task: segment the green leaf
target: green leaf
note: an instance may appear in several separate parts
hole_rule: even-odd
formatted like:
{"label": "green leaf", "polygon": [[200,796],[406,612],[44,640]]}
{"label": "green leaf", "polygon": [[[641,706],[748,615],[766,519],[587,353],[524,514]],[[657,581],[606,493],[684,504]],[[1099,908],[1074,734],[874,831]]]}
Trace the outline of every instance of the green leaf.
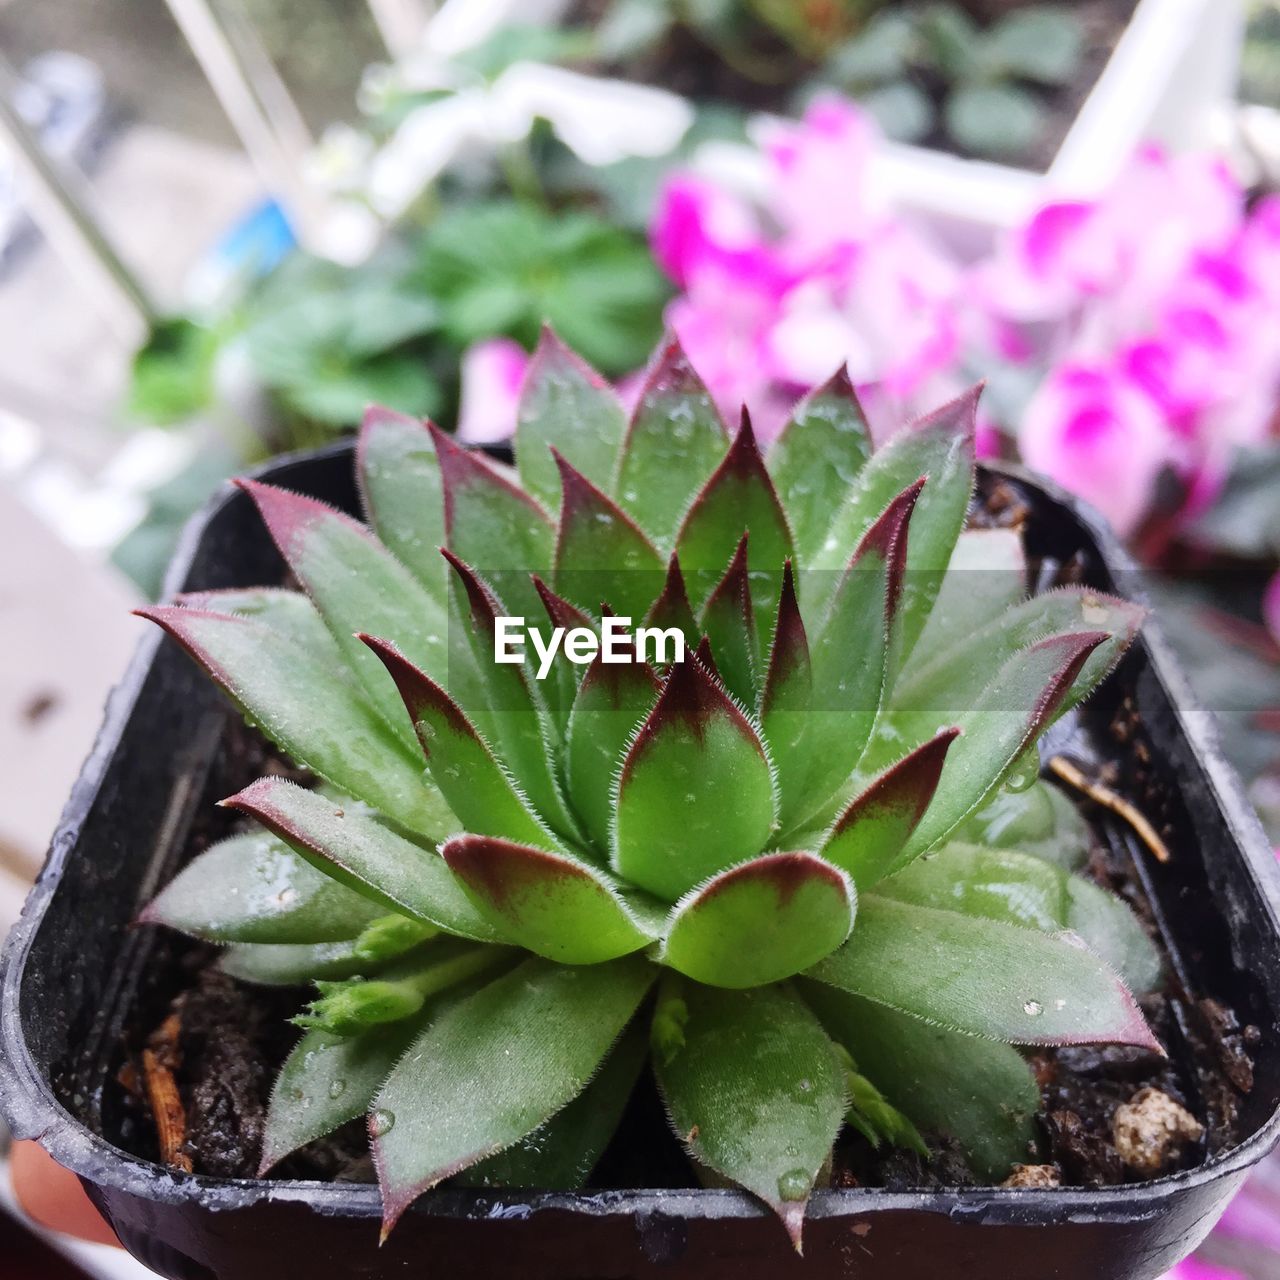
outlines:
{"label": "green leaf", "polygon": [[911,79],[904,78],[884,84],[858,97],[859,105],[872,116],[886,136],[893,141],[904,143],[918,143],[927,137],[936,127],[937,113],[932,99],[927,91]]}
{"label": "green leaf", "polygon": [[820,850],[823,857],[845,870],[860,887],[867,888],[881,880],[896,863],[908,838],[925,814],[937,788],[948,752],[959,731],[953,728],[944,730],[878,776],[855,797],[836,821]]}
{"label": "green leaf", "polygon": [[1035,1118],[1040,1109],[1040,1095],[1032,1071],[1016,1049],[935,1026],[870,1001],[807,981],[802,992],[830,1035],[855,1056],[859,1066],[889,1100],[925,1132],[954,1138],[975,1175],[994,1184],[1004,1179],[1013,1163],[1033,1161],[1036,1137]]}
{"label": "green leaf", "polygon": [[329,665],[336,678],[348,678],[353,685],[357,683],[354,672],[350,672],[332,635],[310,599],[300,591],[266,587],[260,588],[236,588],[179,594],[175,603],[195,610],[251,618],[269,627],[278,634],[300,646],[315,660]]}
{"label": "green leaf", "polygon": [[941,0],[930,4],[920,12],[916,19],[916,29],[924,51],[932,65],[949,82],[962,82],[972,76],[977,64],[977,50],[981,43],[981,34],[973,17],[958,5]]}
{"label": "green leaf", "polygon": [[[220,959],[220,969],[235,979],[257,985],[274,986],[299,986],[319,980],[341,980],[372,973],[397,956],[386,950],[377,962],[372,960],[360,937],[337,942],[312,944],[232,944]],[[401,954],[406,954],[421,943],[421,937],[412,940],[406,933]]]}
{"label": "green leaf", "polygon": [[646,930],[629,909],[616,886],[599,871],[573,857],[489,837],[466,835],[449,840],[442,848],[443,858],[478,911],[493,923],[499,933],[538,955],[565,965],[597,964],[639,950],[653,940],[657,933]]}
{"label": "green leaf", "polygon": [[756,1195],[779,1215],[796,1249],[800,1249],[805,1207],[842,1124],[845,1110],[844,1069],[839,1053],[808,1008],[786,987],[770,986],[735,993],[687,984],[688,1021],[683,1045],[666,1061],[656,1061],[655,1070],[673,1128],[698,1162]]}
{"label": "green leaf", "polygon": [[[465,595],[470,615],[470,639],[480,684],[488,700],[484,724],[490,726],[503,762],[510,770],[515,783],[526,793],[532,806],[557,833],[573,841],[579,838],[578,826],[567,807],[552,763],[554,734],[547,705],[527,663],[508,664],[496,662],[498,617],[508,616],[507,608],[469,566],[449,551],[444,552]],[[530,590],[539,608],[541,597],[530,579]]]}
{"label": "green leaf", "polygon": [[631,1018],[656,974],[656,968],[636,956],[596,965],[569,968],[534,958],[447,1010],[427,1028],[392,1073],[376,1100],[373,1122],[374,1148],[384,1207],[384,1238],[413,1200],[439,1182],[516,1143],[549,1120],[578,1095]]}
{"label": "green leaf", "polygon": [[601,490],[556,453],[554,460],[559,469],[563,495],[556,539],[554,583],[557,591],[590,610],[606,601],[619,615],[635,619],[643,616],[653,603],[663,582],[663,560],[640,527]]}
{"label": "green leaf", "polygon": [[691,651],[696,648],[701,634],[695,619],[678,557],[673,554],[668,562],[667,573],[662,589],[645,618],[645,626],[664,630],[677,629],[684,635],[686,651]]}
{"label": "green leaf", "polygon": [[1026,854],[950,842],[934,855],[920,860],[876,885],[876,895],[918,906],[929,907],[1055,932],[1067,927],[1068,895],[1066,874],[1046,862]]}
{"label": "green leaf", "polygon": [[975,703],[990,682],[992,669],[1008,661],[1043,637],[1066,632],[1104,632],[1105,641],[1087,662],[1074,686],[1065,694],[1057,710],[1059,715],[1077,705],[1113,668],[1138,631],[1146,612],[1141,606],[1085,588],[1070,587],[1053,590],[1009,608],[979,627],[957,632],[926,661],[911,666],[894,688],[889,716],[895,727],[907,738],[918,739],[940,724],[954,722]]}
{"label": "green leaf", "polygon": [[872,894],[861,897],[857,927],[846,945],[810,970],[807,976],[918,1018],[971,1035],[1018,1044],[1122,1043],[1162,1052],[1129,991],[1110,969],[1076,941],[1001,922],[902,903]]}
{"label": "green leaf", "polygon": [[[562,648],[553,662],[549,680],[542,681],[541,692],[556,732],[562,741],[566,731],[568,719],[577,696],[580,680],[578,667],[566,659]],[[561,626],[566,634],[577,627],[599,634],[599,626],[592,617],[551,590],[539,576],[533,574],[532,581],[553,629]]]}
{"label": "green leaf", "polygon": [[443,689],[401,655],[394,647],[367,635],[363,641],[376,653],[391,674],[426,755],[428,769],[457,817],[453,828],[555,848],[558,842],[511,780],[465,715]]}
{"label": "green leaf", "polygon": [[286,1061],[274,1085],[266,1118],[259,1172],[260,1177],[294,1151],[363,1115],[400,1057],[420,1032],[422,1018],[397,1026],[375,1028],[360,1037],[340,1037],[324,1031],[311,1031],[302,1037]]}
{"label": "green leaf", "polygon": [[[875,453],[859,475],[851,494],[834,516],[826,538],[809,564],[818,571],[841,571],[849,553],[894,498],[922,477],[926,478],[907,547],[902,610],[902,660],[909,653],[926,620],[964,523],[973,485],[974,465],[973,436],[979,389],[975,389],[906,427]],[[802,596],[813,594],[824,600],[832,590],[831,573],[809,573],[802,583]]]}
{"label": "green leaf", "polygon": [[660,685],[651,668],[641,663],[606,663],[598,656],[587,670],[572,709],[565,741],[565,773],[572,804],[597,850],[608,851],[614,808],[614,785],[626,751],[637,728],[653,709]]}
{"label": "green leaf", "polygon": [[1000,784],[1059,711],[1090,654],[1110,639],[1104,631],[1054,635],[1017,653],[1001,667],[981,695],[958,721],[962,734],[949,756],[931,806],[906,844],[898,865],[902,866],[952,833]]}
{"label": "green leaf", "polygon": [[710,642],[710,651],[714,658],[712,665],[730,693],[743,705],[754,707],[757,703],[758,640],[751,584],[748,569],[748,536],[744,534],[722,578],[712,592],[702,612],[701,627]]}
{"label": "green leaf", "polygon": [[440,469],[431,435],[423,421],[373,406],[365,412],[357,444],[357,476],[365,510],[381,542],[414,574],[438,602],[445,603],[445,568],[438,551],[445,542],[443,490]]}
{"label": "green leaf", "polygon": [[811,810],[825,802],[849,776],[864,752],[878,718],[902,624],[903,586],[912,542],[907,533],[926,482],[919,480],[896,497],[863,536],[839,582],[811,653],[813,679],[812,708],[807,728],[811,766],[804,793]]}
{"label": "green leaf", "polygon": [[744,410],[740,428],[722,461],[692,501],[677,535],[677,551],[687,582],[691,585],[695,605],[703,602],[725,572],[742,540],[749,533],[747,566],[751,574],[752,592],[764,626],[770,623],[777,601],[782,565],[794,552],[787,520]]}
{"label": "green leaf", "polygon": [[341,807],[332,800],[276,777],[259,780],[221,804],[252,816],[319,869],[372,900],[454,935],[481,941],[499,941],[500,936],[460,890],[439,854],[403,838],[367,811],[352,805]]}
{"label": "green leaf", "polygon": [[979,84],[959,85],[948,97],[943,112],[947,132],[955,143],[978,156],[1002,158],[1021,158],[1039,143],[1044,134],[1049,118],[1048,113],[1035,94],[1012,84]]}
{"label": "green leaf", "polygon": [[801,401],[768,452],[768,468],[794,535],[795,549],[802,566],[806,565],[827,536],[831,515],[845,499],[873,450],[867,422],[845,366]]}
{"label": "green leaf", "polygon": [[1115,895],[1081,877],[1072,875],[1067,877],[1068,904],[1065,922],[1068,928],[1080,936],[1094,952],[1119,973],[1131,990],[1141,994],[1158,990],[1163,980],[1163,963],[1158,949],[1127,905]]}
{"label": "green leaf", "polygon": [[843,944],[854,923],[855,893],[845,874],[820,858],[804,852],[767,854],[721,873],[687,894],[672,913],[660,956],[661,962],[702,983],[723,988],[749,988],[783,980],[806,969]]}
{"label": "green leaf", "polygon": [[1080,18],[1064,6],[1045,4],[1030,4],[1007,13],[987,31],[982,42],[981,57],[989,72],[1019,77],[1052,86],[1069,84],[1079,72],[1085,49],[1084,32]]}
{"label": "green leaf", "polygon": [[648,372],[641,396],[629,423],[619,458],[618,477],[614,489],[622,506],[637,520],[662,551],[673,550],[676,531],[694,495],[725,456],[727,441],[724,425],[708,390],[691,365],[677,339],[670,340],[661,348]]}
{"label": "green leaf", "polygon": [[515,440],[516,459],[523,487],[553,514],[560,506],[561,478],[553,456],[553,449],[599,489],[607,491],[613,479],[618,454],[626,426],[626,415],[619,398],[599,374],[565,346],[550,328],[546,326],[528,368],[518,406],[518,423]]}
{"label": "green leaf", "polygon": [[1088,861],[1092,843],[1089,825],[1075,805],[1057,788],[1043,781],[1037,781],[1023,790],[1000,789],[954,832],[955,838],[960,841],[1023,851],[1042,858],[1067,871],[1079,871]]}
{"label": "green leaf", "polygon": [[807,636],[796,593],[794,572],[790,560],[784,567],[783,583],[760,704],[762,729],[777,773],[779,797],[779,816],[784,825],[795,815],[794,810],[803,793],[803,785],[810,768],[810,758],[806,749],[809,740],[806,734],[812,707],[812,668]]}
{"label": "green leaf", "polygon": [[214,370],[221,337],[216,331],[181,317],[158,321],[133,359],[126,413],[130,420],[167,426],[183,422],[206,410],[214,399]]}
{"label": "green leaf", "polygon": [[1028,581],[1027,563],[1021,536],[1011,529],[987,529],[967,529],[960,534],[929,616],[911,657],[911,665],[900,679],[910,679],[909,673],[919,669],[1025,600]]}
{"label": "green leaf", "polygon": [[316,869],[292,852],[283,842],[263,832],[253,831],[230,837],[212,846],[184,868],[139,916],[140,922],[159,924],[214,942],[319,943],[352,939],[383,913],[380,907]]}
{"label": "green leaf", "polygon": [[250,494],[287,564],[312,599],[348,665],[355,671],[372,701],[393,727],[407,734],[399,698],[384,668],[356,637],[358,631],[371,629],[400,645],[413,660],[429,671],[442,673],[447,669],[446,618],[444,607],[362,525],[317,500],[254,481],[242,480],[236,482]]}
{"label": "green leaf", "polygon": [[448,550],[491,583],[513,612],[528,617],[538,615],[539,602],[528,575],[542,570],[553,561],[554,526],[543,508],[478,452],[461,448],[449,437],[432,426],[432,435],[441,471]]}
{"label": "green leaf", "polygon": [[584,1091],[540,1128],[505,1150],[471,1167],[457,1180],[461,1185],[496,1188],[523,1188],[543,1190],[577,1190],[583,1186],[615,1133],[644,1064],[648,1049],[643,1019],[635,1019]]}
{"label": "green leaf", "polygon": [[437,791],[423,779],[420,761],[351,685],[334,677],[332,671],[298,645],[258,621],[185,608],[157,607],[137,611],[170,632],[265,734],[299,764],[327,779],[341,790],[371,804],[418,833],[435,839],[454,829],[454,821]]}
{"label": "green leaf", "polygon": [[673,666],[656,704],[627,753],[619,778],[611,862],[624,879],[668,901],[674,901],[702,880],[762,850],[773,829],[775,804],[770,766],[754,727],[712,678],[693,660]]}

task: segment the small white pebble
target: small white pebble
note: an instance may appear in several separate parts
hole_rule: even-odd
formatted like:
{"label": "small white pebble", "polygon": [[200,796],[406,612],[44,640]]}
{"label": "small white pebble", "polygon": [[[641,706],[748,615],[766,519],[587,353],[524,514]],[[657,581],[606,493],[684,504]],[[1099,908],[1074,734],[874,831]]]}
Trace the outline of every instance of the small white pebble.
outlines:
{"label": "small white pebble", "polygon": [[1125,1165],[1136,1172],[1150,1176],[1159,1173],[1179,1155],[1185,1146],[1203,1137],[1203,1127],[1189,1111],[1164,1092],[1146,1087],[1137,1093],[1129,1102],[1118,1107],[1112,1118],[1112,1135],[1117,1152]]}
{"label": "small white pebble", "polygon": [[1015,1164],[1012,1173],[1001,1185],[1006,1188],[1032,1189],[1037,1188],[1056,1188],[1061,1186],[1061,1175],[1057,1166],[1050,1164],[1037,1165]]}

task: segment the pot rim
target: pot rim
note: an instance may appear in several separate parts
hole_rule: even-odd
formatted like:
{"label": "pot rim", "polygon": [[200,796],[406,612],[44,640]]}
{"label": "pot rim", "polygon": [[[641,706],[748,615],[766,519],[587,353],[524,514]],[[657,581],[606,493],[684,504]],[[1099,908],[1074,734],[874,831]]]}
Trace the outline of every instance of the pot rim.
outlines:
{"label": "pot rim", "polygon": [[[48,859],[0,956],[0,1109],[17,1137],[38,1140],[60,1164],[92,1183],[167,1205],[196,1204],[208,1209],[240,1209],[268,1202],[304,1201],[321,1213],[379,1219],[382,1205],[376,1185],[294,1180],[268,1181],[179,1174],[119,1149],[73,1116],[55,1096],[28,1053],[18,1011],[21,980],[37,932],[66,867],[83,816],[95,800],[119,738],[133,712],[146,673],[164,637],[158,632],[143,638],[107,703],[103,722],[53,835]],[[1196,1167],[1143,1183],[1100,1188],[950,1188],[919,1192],[872,1188],[815,1190],[809,1202],[809,1216],[820,1219],[908,1209],[992,1224],[1041,1225],[1067,1218],[1073,1222],[1132,1221],[1136,1207],[1154,1215],[1168,1196],[1249,1169],[1280,1141],[1280,1102],[1265,1122],[1236,1146]],[[514,1191],[443,1188],[420,1197],[413,1210],[426,1216],[474,1218],[526,1217],[545,1210],[596,1217],[657,1212],[692,1219],[755,1218],[768,1214],[747,1192],[721,1189],[622,1189],[591,1192]],[[1223,755],[1215,722],[1194,696],[1156,622],[1149,618],[1138,638],[1221,805],[1259,895],[1272,933],[1280,938],[1280,868],[1237,775]],[[985,472],[1015,480],[1069,510],[1094,540],[1110,572],[1125,578],[1128,596],[1145,600],[1137,568],[1099,512],[1058,486],[1013,463],[983,463]],[[240,492],[227,482],[188,520],[165,578],[164,598],[178,593],[209,523]],[[277,456],[246,474],[278,480],[292,464],[353,455],[354,441]]]}

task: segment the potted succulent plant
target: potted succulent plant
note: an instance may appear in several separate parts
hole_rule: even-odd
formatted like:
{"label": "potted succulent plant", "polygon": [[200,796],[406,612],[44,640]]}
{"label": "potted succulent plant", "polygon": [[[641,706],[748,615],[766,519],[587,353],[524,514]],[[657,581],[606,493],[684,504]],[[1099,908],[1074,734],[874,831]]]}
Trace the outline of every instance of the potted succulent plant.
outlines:
{"label": "potted succulent plant", "polygon": [[[391,1276],[426,1258],[451,1275],[934,1275],[941,1250],[972,1274],[1154,1277],[1190,1248],[1275,1131],[1276,1053],[1234,1020],[1275,1023],[1277,930],[1240,800],[1215,759],[1190,742],[1139,634],[1143,608],[1102,590],[1094,535],[1052,499],[988,474],[975,506],[971,393],[873,449],[848,378],[839,375],[802,402],[766,460],[745,418],[732,439],[676,343],[659,350],[631,416],[596,374],[548,335],[525,383],[513,471],[397,414],[370,412],[356,454],[367,527],[328,503],[357,505],[345,448],[243,482],[299,590],[287,590],[266,541],[242,538],[243,492],[192,536],[176,604],[148,610],[282,755],[236,757],[231,720],[169,647],[147,649],[78,792],[33,906],[9,947],[0,1012],[7,1111],[81,1174],[130,1250],[172,1278],[270,1275],[302,1252],[320,1276]],[[179,1025],[198,952],[174,951],[173,930],[226,948],[216,963],[262,1011],[291,1013],[304,1034],[270,1061],[227,1061],[213,1091],[180,1087],[202,1049]],[[1108,865],[1073,807],[1038,781],[1037,742],[1049,732],[1076,758],[1131,768],[1167,832],[1145,828],[1173,870],[1161,879],[1112,832]],[[276,1076],[251,1165],[228,1181],[183,1129],[236,1104],[239,1076]],[[363,1185],[358,1156],[331,1182],[287,1176],[327,1135],[364,1119],[378,1187]],[[1091,579],[1027,598],[1026,585],[1057,565]],[[200,827],[201,795],[253,823]],[[1082,704],[1131,649],[1123,692]],[[203,1026],[204,1041],[236,1041],[245,1027],[226,1019]],[[1085,783],[1093,798],[1126,813],[1117,792]],[[1142,915],[1101,885],[1108,873]]]}

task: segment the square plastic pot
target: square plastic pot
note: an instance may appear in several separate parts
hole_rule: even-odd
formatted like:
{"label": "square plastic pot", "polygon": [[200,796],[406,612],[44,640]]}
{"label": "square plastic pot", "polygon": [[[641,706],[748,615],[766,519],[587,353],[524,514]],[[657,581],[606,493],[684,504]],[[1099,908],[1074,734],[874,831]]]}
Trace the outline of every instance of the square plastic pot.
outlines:
{"label": "square plastic pot", "polygon": [[[1253,1091],[1241,1102],[1239,1143],[1190,1170],[1149,1183],[1100,1189],[830,1190],[814,1194],[801,1260],[770,1215],[745,1194],[720,1190],[613,1190],[567,1194],[441,1190],[422,1197],[381,1250],[377,1245],[379,1204],[376,1186],[217,1179],[171,1172],[114,1147],[104,1134],[103,1105],[120,1038],[155,941],[153,931],[128,928],[138,910],[175,868],[230,716],[221,695],[180,651],[157,634],[144,642],[109,705],[103,730],[74,790],[22,919],[9,940],[0,972],[0,1102],[16,1135],[36,1138],[80,1177],[131,1253],[171,1280],[256,1280],[301,1271],[311,1280],[441,1275],[454,1280],[620,1280],[624,1277],[712,1280],[852,1279],[1153,1280],[1194,1248],[1280,1131],[1280,935],[1274,905],[1280,885],[1271,848],[1153,624],[1103,691],[1088,703],[1077,730],[1099,742],[1123,699],[1137,712],[1149,747],[1143,771],[1158,794],[1174,857],[1158,866],[1133,846],[1134,866],[1185,990],[1217,997],[1260,1030]],[[279,581],[283,568],[246,495],[228,489],[192,522],[170,574],[169,590],[216,588]],[[1136,593],[1131,565],[1098,520],[1068,499],[1008,470],[985,475],[1014,485],[1030,504],[1028,549],[1061,562],[1081,556],[1093,586]],[[350,445],[274,462],[262,476],[356,512]]]}

